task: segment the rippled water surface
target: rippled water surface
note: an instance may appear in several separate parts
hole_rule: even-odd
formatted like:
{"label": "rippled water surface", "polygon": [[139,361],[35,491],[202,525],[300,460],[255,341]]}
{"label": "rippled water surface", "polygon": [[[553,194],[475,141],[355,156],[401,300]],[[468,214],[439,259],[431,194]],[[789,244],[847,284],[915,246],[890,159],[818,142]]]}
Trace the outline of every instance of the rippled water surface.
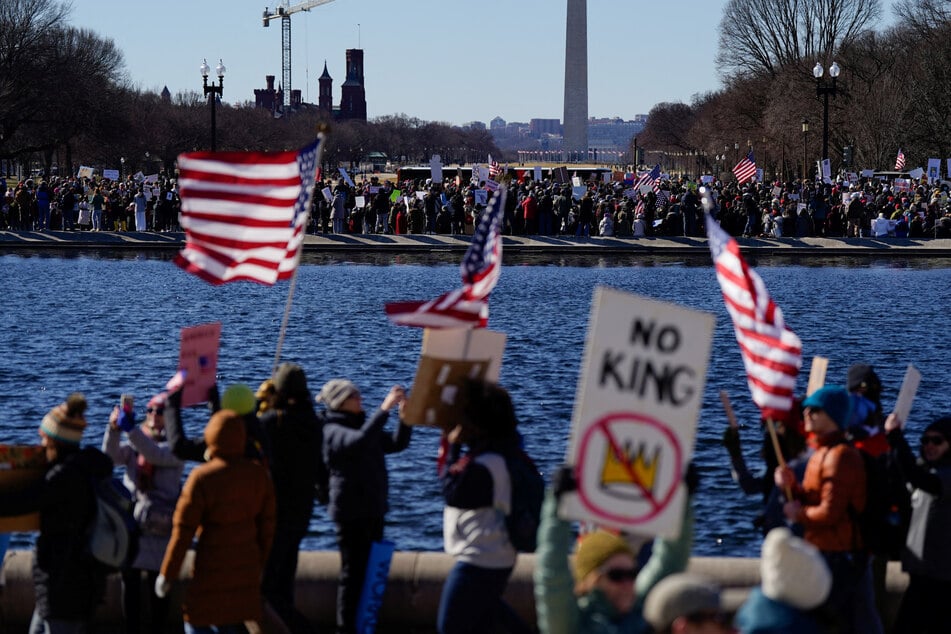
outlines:
{"label": "rippled water surface", "polygon": [[[223,323],[218,385],[245,382],[255,387],[271,370],[288,283],[271,288],[245,283],[213,287],[179,270],[162,256],[147,255],[108,259],[91,255],[65,257],[0,255],[0,294],[4,303],[0,323],[0,440],[33,444],[42,415],[74,389],[85,392],[90,402],[86,442],[99,442],[109,413],[121,392],[133,392],[141,404],[176,370],[180,327],[219,320]],[[561,461],[565,447],[593,287],[601,284],[715,313],[717,324],[695,451],[703,482],[697,499],[698,523],[695,553],[707,555],[758,555],[758,535],[749,523],[756,510],[756,499],[743,497],[730,478],[727,455],[718,442],[726,422],[717,395],[722,388],[730,391],[739,417],[747,421],[745,450],[752,467],[758,466],[758,423],[745,383],[741,359],[712,268],[707,259],[685,261],[575,258],[506,265],[491,302],[491,326],[508,334],[501,379],[514,395],[527,446],[547,473]],[[760,261],[757,269],[803,343],[807,364],[798,384],[804,391],[809,359],[815,354],[830,357],[827,383],[842,382],[850,362],[873,362],[885,384],[885,407],[892,405],[907,363],[914,363],[924,375],[909,423],[913,431],[949,409],[947,379],[951,374],[951,358],[946,341],[951,292],[951,261],[862,261],[821,265]],[[327,256],[301,267],[282,359],[301,363],[315,392],[329,377],[349,377],[361,385],[367,406],[380,402],[390,384],[412,382],[421,342],[421,330],[391,326],[384,317],[383,302],[406,299],[428,299],[459,284],[458,256],[417,258],[381,256],[360,263]],[[434,466],[437,431],[419,428],[407,452],[390,457],[391,489],[387,533],[403,549],[441,550],[441,506]],[[306,548],[332,548],[334,536],[321,507],[317,507]],[[206,420],[201,409],[186,411],[186,430],[197,435]],[[18,536],[19,545],[25,546],[30,536]]]}

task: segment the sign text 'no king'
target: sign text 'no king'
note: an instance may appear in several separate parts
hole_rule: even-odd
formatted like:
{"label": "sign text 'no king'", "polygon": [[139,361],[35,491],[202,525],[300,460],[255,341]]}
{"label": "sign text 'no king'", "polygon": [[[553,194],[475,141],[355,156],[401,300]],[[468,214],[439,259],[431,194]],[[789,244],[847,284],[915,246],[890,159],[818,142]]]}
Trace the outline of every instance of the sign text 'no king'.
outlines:
{"label": "sign text 'no king'", "polygon": [[567,456],[568,463],[577,466],[578,494],[564,496],[558,513],[565,518],[582,519],[644,535],[660,535],[674,539],[679,533],[686,494],[681,478],[693,451],[696,423],[701,405],[714,324],[713,315],[599,286],[594,295]]}

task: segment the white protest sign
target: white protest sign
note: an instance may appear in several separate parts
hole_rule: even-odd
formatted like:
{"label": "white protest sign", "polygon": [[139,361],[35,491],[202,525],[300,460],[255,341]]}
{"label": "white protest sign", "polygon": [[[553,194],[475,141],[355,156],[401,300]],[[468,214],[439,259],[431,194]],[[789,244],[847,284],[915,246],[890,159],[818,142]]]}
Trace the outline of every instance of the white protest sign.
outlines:
{"label": "white protest sign", "polygon": [[89,166],[83,166],[81,165],[78,170],[77,175],[78,178],[92,178],[93,174],[93,168]]}
{"label": "white protest sign", "polygon": [[629,189],[624,190],[623,195],[633,200],[636,200],[637,195],[637,191],[633,188],[629,188]]}
{"label": "white protest sign", "polygon": [[644,195],[646,195],[650,193],[653,189],[651,185],[649,184],[643,184],[639,189],[640,193]]}
{"label": "white protest sign", "polygon": [[431,157],[430,165],[432,183],[443,183],[443,168],[440,156],[435,154]]}
{"label": "white protest sign", "polygon": [[365,197],[363,196],[356,196],[355,199],[355,207],[358,208],[363,208],[366,206],[365,201]]}
{"label": "white protest sign", "polygon": [[702,175],[701,178],[701,182],[704,184],[712,183],[714,179],[714,175]]}
{"label": "white protest sign", "polygon": [[806,393],[807,397],[817,390],[824,386],[828,365],[828,358],[818,356],[814,356],[812,362],[807,385]]}
{"label": "white protest sign", "polygon": [[477,189],[473,191],[475,204],[480,204],[486,206],[488,202],[488,191],[483,189]]}
{"label": "white protest sign", "polygon": [[186,407],[208,401],[208,390],[216,384],[216,374],[221,328],[221,321],[195,326],[182,328],[178,368],[186,372],[182,395],[181,407]]}
{"label": "white protest sign", "polygon": [[378,186],[371,185],[368,192],[369,194],[374,195],[380,192],[381,188],[382,187]]}
{"label": "white protest sign", "polygon": [[576,186],[572,187],[572,197],[577,200],[579,200],[584,196],[587,191],[587,187],[583,185],[581,186]]}
{"label": "white protest sign", "polygon": [[829,159],[824,159],[817,162],[818,168],[821,175],[823,181],[828,184],[832,184],[831,173],[831,165]]}
{"label": "white protest sign", "polygon": [[928,160],[927,171],[929,180],[935,180],[939,179],[940,175],[940,158],[929,158]]}
{"label": "white protest sign", "polygon": [[841,201],[843,205],[847,205],[850,203],[851,197],[851,193],[849,192],[842,192],[841,197]]}
{"label": "white protest sign", "polygon": [[679,534],[686,497],[682,477],[692,454],[714,327],[714,315],[600,286],[594,294],[566,461],[575,466],[578,483],[577,493],[564,495],[559,510],[560,517],[586,520],[640,534],[674,538]]}
{"label": "white protest sign", "polygon": [[540,182],[542,179],[542,168],[539,166],[535,166],[533,172],[533,180],[536,182]]}
{"label": "white protest sign", "polygon": [[330,204],[333,200],[333,196],[330,187],[324,187],[321,192],[325,200]]}
{"label": "white protest sign", "polygon": [[894,412],[903,425],[907,422],[915,395],[920,382],[921,376],[920,372],[911,364],[909,364],[904,377],[895,406]]}
{"label": "white protest sign", "polygon": [[426,192],[422,190],[415,191],[415,195],[418,200],[423,201],[427,192]]}
{"label": "white protest sign", "polygon": [[154,184],[158,182],[158,174],[152,174],[144,177],[144,182],[146,183],[150,183]]}
{"label": "white protest sign", "polygon": [[103,169],[103,178],[115,181],[119,179],[119,170],[115,169]]}
{"label": "white protest sign", "polygon": [[868,169],[863,169],[860,173],[863,178],[870,178],[874,176],[874,170]]}
{"label": "white protest sign", "polygon": [[337,168],[339,173],[349,187],[356,187],[353,181],[347,172],[346,168],[341,167]]}
{"label": "white protest sign", "polygon": [[577,176],[573,176],[571,180],[572,182],[572,186],[574,187],[578,187],[582,186],[582,182],[581,178]]}
{"label": "white protest sign", "polygon": [[472,168],[472,180],[479,183],[489,180],[489,169],[486,167],[478,165],[474,165]]}
{"label": "white protest sign", "polygon": [[919,179],[923,176],[924,172],[924,170],[923,169],[919,167],[909,172],[909,176],[913,179]]}
{"label": "white protest sign", "polygon": [[133,179],[137,182],[143,182],[145,179],[145,175],[140,171],[133,176]]}

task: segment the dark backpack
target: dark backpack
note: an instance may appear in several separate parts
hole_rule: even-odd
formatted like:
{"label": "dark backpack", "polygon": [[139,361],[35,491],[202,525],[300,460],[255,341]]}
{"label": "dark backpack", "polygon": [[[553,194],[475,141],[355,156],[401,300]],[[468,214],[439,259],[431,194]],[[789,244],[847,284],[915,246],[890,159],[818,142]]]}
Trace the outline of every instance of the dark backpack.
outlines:
{"label": "dark backpack", "polygon": [[134,499],[122,482],[111,477],[93,480],[92,484],[96,507],[94,518],[88,530],[87,547],[89,555],[104,568],[110,571],[117,571],[129,568],[137,556],[140,531],[138,524],[133,515]]}
{"label": "dark backpack", "polygon": [[537,535],[545,489],[544,479],[532,459],[523,450],[519,449],[504,456],[511,483],[511,511],[505,518],[510,541],[518,552],[534,552],[537,545]]}
{"label": "dark backpack", "polygon": [[866,507],[860,514],[850,507],[850,513],[860,532],[867,551],[877,556],[890,560],[899,560],[906,538],[911,516],[910,494],[905,486],[897,465],[892,457],[890,452],[877,457],[859,449],[863,462],[866,478]]}

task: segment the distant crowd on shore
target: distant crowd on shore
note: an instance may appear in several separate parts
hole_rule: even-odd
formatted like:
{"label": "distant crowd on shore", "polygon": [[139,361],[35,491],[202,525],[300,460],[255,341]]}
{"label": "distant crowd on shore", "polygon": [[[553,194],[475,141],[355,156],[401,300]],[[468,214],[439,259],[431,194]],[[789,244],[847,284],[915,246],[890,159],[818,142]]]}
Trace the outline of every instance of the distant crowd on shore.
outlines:
{"label": "distant crowd on shore", "polygon": [[[537,183],[529,178],[508,184],[513,190],[506,203],[504,233],[513,235],[601,236],[605,237],[704,236],[700,185],[711,190],[712,213],[731,235],[774,238],[833,237],[912,238],[951,238],[951,202],[948,185],[933,186],[921,181],[890,183],[866,177],[854,182],[775,181],[771,183],[701,182],[685,177],[658,180],[652,188],[634,189],[630,179],[590,182],[578,187],[545,179]],[[95,180],[87,178],[30,179],[8,188],[0,206],[0,229],[27,231],[67,230],[180,232],[180,201],[176,180],[161,176],[150,182]],[[396,183],[372,177],[358,184],[326,179],[316,184],[308,232],[347,234],[470,234],[490,194],[485,183],[433,182],[427,178]]]}

